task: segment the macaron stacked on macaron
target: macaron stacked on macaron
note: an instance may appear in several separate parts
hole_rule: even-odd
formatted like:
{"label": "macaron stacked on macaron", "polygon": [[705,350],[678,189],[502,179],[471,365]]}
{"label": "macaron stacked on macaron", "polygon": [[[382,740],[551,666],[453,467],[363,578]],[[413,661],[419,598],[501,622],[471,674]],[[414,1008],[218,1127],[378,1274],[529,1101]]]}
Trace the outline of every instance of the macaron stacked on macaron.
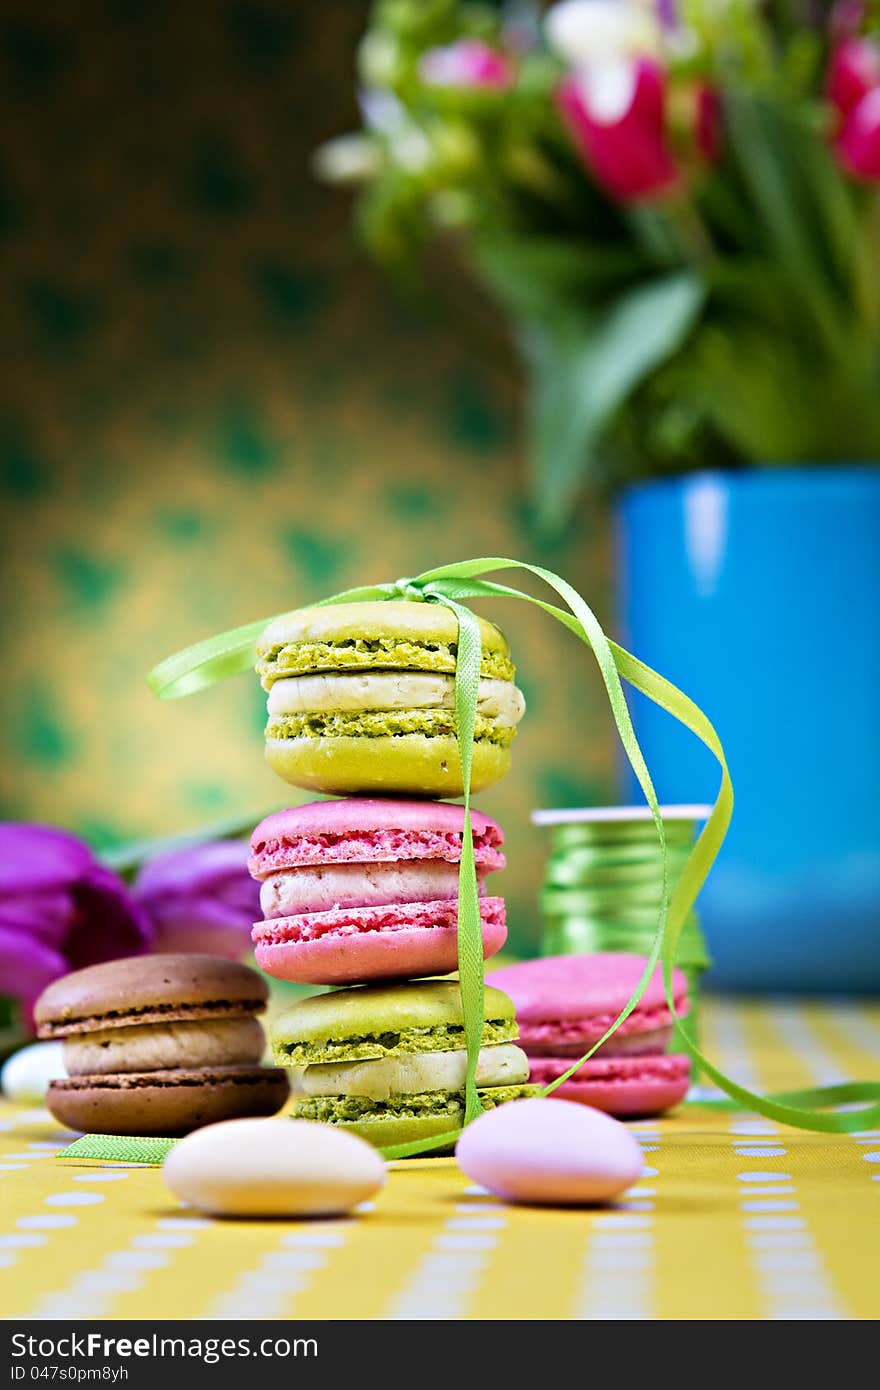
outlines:
{"label": "macaron stacked on macaron", "polygon": [[[530,1081],[544,1087],[561,1076],[603,1036],[631,997],[646,966],[646,957],[611,952],[588,955],[557,956],[522,962],[491,973],[492,984],[506,992],[514,1002],[522,1046],[530,1058]],[[673,1034],[674,1018],[667,1004],[661,973],[657,967],[638,1005],[604,1045],[552,1094],[559,1098],[578,1101],[619,1117],[651,1116],[664,1112],[684,1099],[690,1082],[690,1062],[687,1055],[667,1053]],[[684,1017],[688,1010],[687,983],[680,970],[673,971],[673,996],[676,1017]]]}
{"label": "macaron stacked on macaron", "polygon": [[289,1084],[284,1070],[260,1065],[266,1041],[256,1015],[266,1007],[267,983],[253,970],[224,958],[195,954],[168,954],[115,960],[76,971],[50,984],[37,1001],[34,1012],[39,1038],[63,1038],[67,1079],[50,1082],[46,1105],[58,1121],[75,1130],[121,1135],[177,1136],[220,1119],[275,1114],[288,1098]]}
{"label": "macaron stacked on macaron", "polygon": [[[457,967],[457,895],[464,823],[463,807],[434,801],[347,798],[309,804],[270,815],[253,831],[249,866],[253,877],[261,881],[261,905],[265,919],[253,929],[257,963],[274,977],[306,984],[345,984],[381,978],[410,977],[450,973]],[[504,899],[485,895],[486,874],[504,867],[503,834],[495,821],[474,811],[472,825],[485,956],[491,956],[505,943],[506,931]]]}
{"label": "macaron stacked on macaron", "polygon": [[[435,603],[388,600],[307,608],[275,620],[257,641],[258,672],[268,693],[267,760],[285,781],[339,798],[274,813],[252,835],[249,870],[261,883],[262,920],[252,929],[257,963],[274,977],[302,984],[355,986],[298,1003],[273,1028],[274,1054],[280,1065],[297,1068],[305,1097],[297,1101],[297,1115],[352,1129],[380,1146],[427,1138],[457,1128],[463,1118],[467,1060],[459,984],[422,978],[452,972],[458,965],[458,884],[465,824],[464,808],[435,799],[463,794],[455,699],[458,623],[455,614]],[[500,779],[509,769],[509,749],[524,709],[506,641],[498,628],[480,618],[481,654],[470,785],[474,793]],[[511,1044],[516,1032],[511,1001],[489,990],[478,1081],[484,1105],[529,1093],[525,1055]],[[503,835],[497,823],[475,812],[471,816],[484,957],[497,953],[506,939],[504,902],[486,892],[486,876],[504,866]]]}
{"label": "macaron stacked on macaron", "polygon": [[[407,794],[424,797],[458,797],[464,792],[456,737],[454,685],[458,635],[456,615],[438,604],[392,601],[331,605],[298,610],[274,621],[257,641],[258,673],[268,694],[267,761],[282,778],[299,787],[327,794]],[[474,793],[498,781],[509,770],[511,743],[524,710],[524,699],[514,683],[514,669],[505,637],[496,626],[479,618],[482,646],[471,786]]]}
{"label": "macaron stacked on macaron", "polygon": [[[388,985],[369,985],[313,996],[293,1005],[273,1023],[271,1034],[274,1059],[279,1065],[296,1068],[301,1095],[294,1099],[293,1116],[334,1124],[357,1134],[380,1147],[403,1144],[449,1132],[461,1126],[465,1111],[466,1055],[459,985],[450,981],[424,980]],[[481,1103],[486,1110],[503,1102],[536,1094],[536,1087],[528,1085],[528,1059],[515,1043],[517,1028],[512,1001],[498,989],[485,988],[484,1023],[476,1077]]]}

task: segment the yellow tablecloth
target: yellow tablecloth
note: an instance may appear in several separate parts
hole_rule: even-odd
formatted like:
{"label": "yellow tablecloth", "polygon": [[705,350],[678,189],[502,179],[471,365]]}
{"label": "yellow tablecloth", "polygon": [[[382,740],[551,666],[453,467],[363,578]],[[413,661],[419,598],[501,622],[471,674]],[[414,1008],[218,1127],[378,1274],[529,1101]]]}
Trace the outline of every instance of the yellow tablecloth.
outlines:
{"label": "yellow tablecloth", "polygon": [[[568,1211],[509,1207],[470,1185],[451,1159],[398,1162],[374,1206],[345,1220],[235,1223],[207,1221],[178,1206],[163,1187],[159,1169],[77,1163],[55,1157],[68,1138],[43,1111],[3,1105],[0,1114],[0,1306],[6,1318],[635,1319],[870,1319],[880,1316],[880,1131],[830,1138],[785,1129],[754,1116],[687,1107],[672,1117],[633,1125],[647,1157],[644,1179],[614,1209]],[[746,1084],[778,1089],[880,1075],[880,1003],[711,1000],[705,1008],[704,1039],[709,1055]]]}

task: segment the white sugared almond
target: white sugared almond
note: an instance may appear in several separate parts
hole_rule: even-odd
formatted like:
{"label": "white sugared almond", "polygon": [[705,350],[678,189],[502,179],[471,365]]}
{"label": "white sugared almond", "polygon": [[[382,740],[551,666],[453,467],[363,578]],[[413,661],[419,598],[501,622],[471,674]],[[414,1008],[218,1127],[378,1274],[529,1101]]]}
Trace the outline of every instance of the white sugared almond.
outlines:
{"label": "white sugared almond", "polygon": [[67,1074],[63,1057],[63,1045],[59,1042],[50,1041],[33,1043],[12,1054],[4,1064],[0,1073],[0,1088],[5,1096],[16,1102],[43,1101],[50,1081],[64,1078]]}
{"label": "white sugared almond", "polygon": [[372,1196],[386,1181],[386,1165],[376,1150],[363,1139],[325,1124],[279,1117],[266,1119],[238,1119],[210,1125],[185,1137],[168,1153],[163,1166],[163,1180],[176,1197],[208,1215],[224,1217],[280,1218],[341,1214]]}

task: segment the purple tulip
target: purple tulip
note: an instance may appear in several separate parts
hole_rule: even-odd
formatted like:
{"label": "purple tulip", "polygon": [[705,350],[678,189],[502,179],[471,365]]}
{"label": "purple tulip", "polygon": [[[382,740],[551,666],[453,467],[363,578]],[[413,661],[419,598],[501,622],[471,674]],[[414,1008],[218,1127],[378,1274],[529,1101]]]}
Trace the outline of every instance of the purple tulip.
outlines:
{"label": "purple tulip", "polygon": [[504,90],[512,85],[514,78],[514,68],[506,55],[478,39],[462,38],[447,46],[430,49],[423,54],[419,63],[419,74],[423,82],[429,86],[473,89],[477,88]]}
{"label": "purple tulip", "polygon": [[0,823],[0,994],[19,1000],[27,1018],[38,995],[52,980],[73,970],[102,960],[142,953],[152,945],[152,930],[144,911],[136,904],[123,882],[98,862],[88,847],[74,836],[52,827],[25,823]]}
{"label": "purple tulip", "polygon": [[233,959],[242,959],[250,949],[252,924],[261,918],[258,886],[247,871],[248,846],[244,841],[227,840],[196,844],[158,855],[142,868],[134,885],[135,895],[150,919],[156,934],[156,949],[163,951],[205,952]]}

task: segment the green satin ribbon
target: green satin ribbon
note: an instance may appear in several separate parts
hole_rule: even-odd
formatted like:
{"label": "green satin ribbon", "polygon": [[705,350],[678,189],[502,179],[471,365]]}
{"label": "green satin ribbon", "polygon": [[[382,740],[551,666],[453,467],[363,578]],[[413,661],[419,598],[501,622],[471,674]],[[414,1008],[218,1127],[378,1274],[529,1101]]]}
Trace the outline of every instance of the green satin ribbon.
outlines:
{"label": "green satin ribbon", "polygon": [[[721,741],[709,720],[692,700],[670,682],[608,638],[586,602],[567,581],[544,567],[506,558],[487,557],[445,565],[410,579],[353,589],[332,596],[316,606],[348,602],[401,599],[439,603],[455,613],[460,628],[455,678],[456,730],[465,791],[465,822],[459,878],[459,976],[468,1057],[465,1123],[481,1111],[474,1081],[482,1027],[483,973],[482,941],[470,820],[470,771],[480,658],[479,627],[465,602],[485,598],[510,598],[534,604],[563,625],[594,653],[622,744],[651,812],[661,860],[661,900],[645,969],[632,996],[600,1040],[544,1091],[549,1095],[600,1048],[638,1005],[659,961],[668,1005],[675,1014],[671,974],[686,921],[726,834],[733,808],[733,791]],[[670,849],[655,790],[633,729],[622,686],[622,679],[677,719],[710,750],[722,774],[716,802],[671,891]],[[704,1055],[682,1021],[676,1020],[677,1042],[691,1057],[703,1075],[739,1106],[786,1125],[827,1133],[844,1133],[880,1125],[880,1083],[859,1083],[765,1096],[757,1095],[729,1078]],[[152,689],[164,699],[185,695],[253,668],[256,638],[274,618],[270,617],[203,641],[163,661],[147,677]],[[504,570],[521,570],[542,579],[565,604],[566,609],[482,576]],[[431,1139],[382,1150],[387,1158],[405,1157],[449,1146],[461,1131],[457,1129]],[[829,1107],[869,1101],[858,1110],[825,1113]]]}
{"label": "green satin ribbon", "polygon": [[167,1155],[179,1140],[171,1138],[144,1136],[122,1136],[99,1134],[85,1134],[59,1152],[58,1158],[88,1159],[124,1163],[137,1163],[147,1165],[161,1165]]}

